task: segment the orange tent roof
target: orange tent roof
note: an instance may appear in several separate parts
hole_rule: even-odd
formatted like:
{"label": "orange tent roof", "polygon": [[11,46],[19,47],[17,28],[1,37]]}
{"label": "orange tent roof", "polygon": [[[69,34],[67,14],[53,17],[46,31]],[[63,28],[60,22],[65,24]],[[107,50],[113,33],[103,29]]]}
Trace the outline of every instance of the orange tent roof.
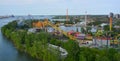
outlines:
{"label": "orange tent roof", "polygon": [[39,27],[38,28],[45,26],[42,24],[44,23],[39,21],[35,23],[33,23],[34,28],[35,27]]}

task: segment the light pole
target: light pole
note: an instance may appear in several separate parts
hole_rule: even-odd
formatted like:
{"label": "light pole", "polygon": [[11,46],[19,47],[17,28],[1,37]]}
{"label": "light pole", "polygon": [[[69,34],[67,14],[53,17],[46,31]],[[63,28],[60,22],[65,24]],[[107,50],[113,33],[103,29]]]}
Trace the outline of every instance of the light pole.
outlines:
{"label": "light pole", "polygon": [[97,43],[96,40],[95,36],[96,30],[91,30],[94,42],[95,42],[95,47]]}
{"label": "light pole", "polygon": [[115,46],[115,39],[114,41],[116,34],[115,32],[111,32],[112,41],[113,49]]}
{"label": "light pole", "polygon": [[120,38],[118,38],[118,48],[120,48]]}
{"label": "light pole", "polygon": [[114,49],[114,38],[112,36],[112,46]]}
{"label": "light pole", "polygon": [[102,39],[102,35],[100,35],[101,40],[100,44],[101,42],[101,48],[103,44]]}
{"label": "light pole", "polygon": [[92,29],[91,29],[93,42],[95,42],[95,46],[96,46],[96,42],[97,43],[95,38],[95,34],[97,30],[95,29],[94,25],[92,25]]}
{"label": "light pole", "polygon": [[105,38],[107,38],[106,47],[107,49],[109,47],[110,37],[111,35],[109,31],[108,31],[104,33]]}
{"label": "light pole", "polygon": [[108,34],[107,32],[105,36],[107,37],[107,49],[108,47]]}

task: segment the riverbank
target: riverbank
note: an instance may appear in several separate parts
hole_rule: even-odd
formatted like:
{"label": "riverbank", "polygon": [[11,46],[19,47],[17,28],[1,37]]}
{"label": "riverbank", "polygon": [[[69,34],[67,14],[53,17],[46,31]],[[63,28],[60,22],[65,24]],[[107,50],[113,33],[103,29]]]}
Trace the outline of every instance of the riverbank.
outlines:
{"label": "riverbank", "polygon": [[[67,61],[105,61],[103,60],[108,61],[119,61],[120,55],[120,53],[115,49],[105,49],[107,48],[100,50],[96,48],[93,48],[79,47],[77,42],[68,39],[68,41],[67,42],[63,42],[59,40],[56,38],[55,38],[51,35],[50,34],[43,31],[35,33],[29,33],[28,35],[26,28],[21,29],[17,28],[17,23],[18,22],[14,21],[9,23],[3,27],[2,28],[2,32],[6,37],[12,41],[18,50],[28,53],[29,55],[40,60],[47,61],[60,61],[58,60]],[[54,49],[51,48],[52,51],[51,52],[48,48],[48,43],[58,46],[60,46],[65,49],[66,49],[68,53],[67,57],[63,58],[62,59],[59,51],[60,50]],[[52,52],[53,51],[55,52]]]}
{"label": "riverbank", "polygon": [[37,61],[37,60],[33,58],[29,55],[25,53],[18,51],[15,47],[12,42],[3,35],[1,31],[1,28],[9,22],[11,22],[16,19],[16,17],[12,18],[14,17],[9,17],[11,18],[0,19],[0,61]]}

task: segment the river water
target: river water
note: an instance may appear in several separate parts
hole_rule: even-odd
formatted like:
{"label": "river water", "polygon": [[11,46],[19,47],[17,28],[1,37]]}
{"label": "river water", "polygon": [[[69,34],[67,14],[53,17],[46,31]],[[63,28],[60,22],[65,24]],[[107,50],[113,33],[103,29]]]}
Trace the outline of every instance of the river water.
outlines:
{"label": "river water", "polygon": [[[4,37],[1,32],[1,27],[8,23],[9,22],[13,21],[14,20],[19,18],[17,17],[13,17],[15,18],[8,18],[0,19],[0,61],[36,61],[38,60],[34,59],[26,54],[22,52],[19,52],[12,43],[12,42]],[[24,18],[26,18],[26,19],[30,17],[26,17],[24,15]],[[34,18],[38,18],[37,19],[39,18],[35,16]],[[38,17],[41,18],[45,18],[43,17]]]}

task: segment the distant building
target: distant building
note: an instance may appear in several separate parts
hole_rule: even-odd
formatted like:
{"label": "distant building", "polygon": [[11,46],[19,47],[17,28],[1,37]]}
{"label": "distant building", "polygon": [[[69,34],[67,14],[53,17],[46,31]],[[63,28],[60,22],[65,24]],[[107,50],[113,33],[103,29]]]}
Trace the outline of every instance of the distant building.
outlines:
{"label": "distant building", "polygon": [[22,21],[20,19],[17,23],[17,26],[20,27],[25,25],[26,24]]}
{"label": "distant building", "polygon": [[29,31],[27,32],[34,33],[36,32],[36,28],[31,28],[27,30]]}
{"label": "distant building", "polygon": [[[52,48],[55,49],[58,49],[60,53],[61,57],[62,58],[63,58],[67,57],[68,53],[66,49],[64,49],[61,47],[51,44],[49,44],[49,50],[54,53],[56,52],[50,49]],[[58,50],[56,50],[56,51],[57,51]]]}
{"label": "distant building", "polygon": [[66,20],[67,19],[52,19],[52,21],[70,21],[70,19]]}
{"label": "distant building", "polygon": [[114,28],[120,28],[120,26],[119,25],[115,25]]}
{"label": "distant building", "polygon": [[17,26],[20,27],[24,26],[25,25],[24,20],[26,20],[22,17],[18,17]]}
{"label": "distant building", "polygon": [[84,26],[85,26],[86,22],[84,21],[85,22],[81,22],[77,25]]}
{"label": "distant building", "polygon": [[99,26],[104,27],[105,25],[109,25],[107,23],[103,23]]}
{"label": "distant building", "polygon": [[108,46],[106,45],[110,46],[110,38],[106,39],[108,38],[95,38],[97,39],[93,39],[93,44],[97,44],[99,46]]}
{"label": "distant building", "polygon": [[91,33],[92,32],[94,33],[97,32],[97,28],[96,27],[92,25]]}
{"label": "distant building", "polygon": [[113,19],[114,15],[112,12],[111,12],[108,17],[112,17]]}
{"label": "distant building", "polygon": [[115,18],[119,19],[117,18],[120,18],[120,14],[116,14],[115,17]]}
{"label": "distant building", "polygon": [[86,39],[85,38],[85,34],[76,34],[75,37],[80,40]]}
{"label": "distant building", "polygon": [[43,29],[44,25],[44,23],[40,21],[36,22],[33,22],[33,27],[40,29]]}
{"label": "distant building", "polygon": [[48,29],[47,27],[47,32],[54,32],[54,29],[50,27]]}

